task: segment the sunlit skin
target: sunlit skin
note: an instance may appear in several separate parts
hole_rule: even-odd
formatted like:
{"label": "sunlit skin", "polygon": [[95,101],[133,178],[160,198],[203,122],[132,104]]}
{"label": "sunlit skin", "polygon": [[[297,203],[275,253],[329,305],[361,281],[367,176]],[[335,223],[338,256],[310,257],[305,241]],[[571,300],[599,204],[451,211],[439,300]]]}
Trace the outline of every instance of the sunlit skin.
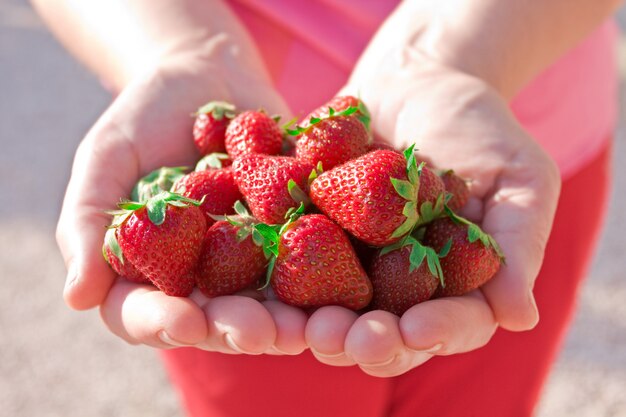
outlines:
{"label": "sunlit skin", "polygon": [[500,244],[508,262],[490,283],[468,295],[425,302],[409,309],[401,318],[380,310],[361,315],[337,306],[322,307],[309,316],[298,309],[253,293],[207,299],[197,290],[188,298],[169,297],[150,287],[118,279],[102,258],[101,247],[109,216],[104,213],[129,193],[137,178],[160,166],[192,165],[199,156],[190,137],[193,120],[188,114],[210,99],[232,101],[242,109],[263,107],[290,120],[288,107],[272,86],[248,36],[221,2],[159,0],[94,2],[71,0],[38,0],[35,5],[65,45],[119,95],[91,129],[77,151],[56,235],[69,272],[64,294],[67,305],[78,310],[99,307],[103,321],[112,332],[132,344],[144,344],[160,348],[187,346],[233,354],[297,354],[309,348],[321,362],[338,366],[357,365],[369,374],[383,377],[402,374],[437,355],[448,355],[473,350],[486,344],[498,327],[516,331],[532,329],[539,318],[531,292],[550,230],[561,183],[556,166],[515,121],[506,102],[529,81],[610,14],[619,3],[614,0],[552,0],[540,2],[484,0],[460,0],[445,2],[420,0],[404,1],[369,45],[342,93],[359,94],[370,108],[375,135],[402,149],[412,142],[431,163],[471,179],[471,197],[464,214],[480,223]]}

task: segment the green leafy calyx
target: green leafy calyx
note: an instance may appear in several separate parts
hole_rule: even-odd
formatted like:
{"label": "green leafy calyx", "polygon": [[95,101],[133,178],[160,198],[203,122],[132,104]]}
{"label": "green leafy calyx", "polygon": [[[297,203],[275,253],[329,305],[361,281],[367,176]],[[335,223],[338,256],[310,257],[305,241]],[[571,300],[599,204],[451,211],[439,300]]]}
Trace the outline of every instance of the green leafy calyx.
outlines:
{"label": "green leafy calyx", "polygon": [[328,108],[328,115],[324,116],[320,118],[316,117],[312,117],[309,121],[309,125],[304,127],[297,125],[291,130],[290,125],[285,126],[285,130],[288,135],[294,136],[298,136],[304,133],[309,130],[313,126],[322,122],[322,121],[330,119],[336,117],[349,116],[355,114],[360,108],[351,106],[340,112],[337,112],[331,107]]}
{"label": "green leafy calyx", "polygon": [[216,120],[220,120],[226,117],[230,119],[234,118],[236,114],[236,107],[232,104],[227,102],[219,101],[213,101],[204,105],[198,109],[194,116],[201,114],[209,114]]}
{"label": "green leafy calyx", "polygon": [[289,227],[292,224],[305,213],[305,207],[302,202],[297,209],[290,209],[286,214],[287,222],[282,225],[270,225],[262,223],[256,224],[254,227],[255,231],[259,234],[262,242],[262,248],[267,259],[269,259],[266,276],[266,281],[264,285],[261,289],[265,288],[269,285],[276,260],[279,254],[279,247],[280,237]]}
{"label": "green leafy calyx", "polygon": [[440,258],[445,257],[449,251],[452,241],[450,240],[438,254],[433,248],[422,245],[417,239],[412,236],[408,236],[407,238],[393,244],[385,247],[381,250],[380,255],[384,255],[396,250],[399,250],[409,245],[411,251],[409,257],[410,264],[409,273],[414,271],[421,266],[425,259],[426,260],[428,268],[431,274],[439,279],[442,287],[445,287],[444,276],[440,262]]}
{"label": "green leafy calyx", "polygon": [[[185,197],[179,194],[167,191],[163,191],[144,202],[124,201],[118,204],[120,211],[112,212],[115,216],[119,215],[124,219],[134,212],[145,207],[149,218],[152,223],[157,226],[161,225],[165,220],[167,208],[168,205],[179,207],[187,207],[191,205],[200,206],[203,202]],[[115,226],[121,225],[121,221],[120,223]]]}
{"label": "green leafy calyx", "polygon": [[220,169],[224,166],[223,162],[230,159],[229,155],[225,153],[212,153],[207,155],[200,160],[195,167],[195,171],[203,171],[211,169]]}
{"label": "green leafy calyx", "polygon": [[391,238],[398,238],[410,234],[417,224],[419,220],[418,203],[417,199],[420,183],[420,178],[424,163],[421,163],[418,167],[414,152],[415,145],[411,145],[404,153],[405,158],[407,162],[406,173],[407,179],[389,178],[397,194],[407,201],[404,206],[402,214],[407,218],[392,234]]}
{"label": "green leafy calyx", "polygon": [[493,237],[482,230],[478,225],[458,215],[446,205],[445,208],[445,212],[451,220],[458,224],[462,224],[467,226],[467,238],[470,243],[473,243],[479,241],[487,248],[493,248],[502,263],[505,263],[505,259],[504,254],[496,241]]}
{"label": "green leafy calyx", "polygon": [[186,167],[163,167],[149,173],[138,181],[131,193],[131,200],[139,202],[144,202],[164,191],[170,191],[172,187],[179,179],[185,175]]}

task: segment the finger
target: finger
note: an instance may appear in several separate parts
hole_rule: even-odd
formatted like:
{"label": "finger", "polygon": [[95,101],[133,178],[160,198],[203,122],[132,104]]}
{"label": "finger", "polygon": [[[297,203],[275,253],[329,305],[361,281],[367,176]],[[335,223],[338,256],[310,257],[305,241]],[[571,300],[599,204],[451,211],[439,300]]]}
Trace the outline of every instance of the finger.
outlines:
{"label": "finger", "polygon": [[[64,293],[65,302],[74,309],[85,309],[94,307],[102,302],[114,280],[115,276],[102,257],[102,246],[107,225],[110,224],[110,216],[105,214],[105,210],[112,209],[121,196],[127,195],[132,185],[132,179],[137,177],[136,163],[132,157],[133,153],[110,132],[95,127],[79,147],[75,157],[71,176],[57,228],[57,238],[68,272]],[[110,170],[110,161],[116,161],[118,169]]]}
{"label": "finger", "polygon": [[346,336],[345,350],[347,355],[355,360],[363,371],[373,376],[388,377],[399,375],[428,360],[432,356],[427,354],[412,352],[406,349],[399,327],[399,318],[393,314],[379,309],[365,314],[356,320]]}
{"label": "finger", "polygon": [[503,328],[514,331],[528,330],[535,326],[539,317],[532,290],[541,266],[545,249],[556,209],[560,185],[557,167],[538,151],[519,153],[501,172],[496,186],[498,191],[486,202],[483,226],[486,232],[491,233],[500,246],[506,258],[506,263],[500,270],[496,277],[483,286],[483,291],[494,312],[497,320]]}
{"label": "finger", "polygon": [[342,307],[336,306],[319,307],[309,318],[305,330],[305,337],[307,344],[316,358],[321,362],[329,365],[338,366],[350,366],[355,364],[354,360],[345,354],[345,340],[349,330],[358,317],[357,313]]}
{"label": "finger", "polygon": [[418,304],[409,309],[399,320],[399,330],[406,347],[416,352],[439,355],[447,355],[470,351],[483,346],[490,340],[497,327],[492,311],[479,290],[460,297],[453,297],[437,299]]}
{"label": "finger", "polygon": [[271,350],[276,341],[277,331],[272,315],[268,311],[261,303],[251,298],[239,296],[224,296],[209,299],[204,307],[208,328],[208,335],[205,341],[197,346],[203,349],[228,353],[261,354]]}
{"label": "finger", "polygon": [[305,329],[307,322],[307,316],[301,309],[287,305],[278,301],[264,301],[263,304],[267,310],[271,315],[276,326],[276,339],[271,352],[267,352],[286,355],[296,355],[302,353],[307,347],[305,339]]}
{"label": "finger", "polygon": [[208,330],[204,313],[201,308],[188,298],[168,296],[149,285],[139,285],[120,279],[112,287],[100,310],[101,317],[107,326],[112,332],[128,342],[134,344],[144,344],[159,348],[194,345],[206,339]]}

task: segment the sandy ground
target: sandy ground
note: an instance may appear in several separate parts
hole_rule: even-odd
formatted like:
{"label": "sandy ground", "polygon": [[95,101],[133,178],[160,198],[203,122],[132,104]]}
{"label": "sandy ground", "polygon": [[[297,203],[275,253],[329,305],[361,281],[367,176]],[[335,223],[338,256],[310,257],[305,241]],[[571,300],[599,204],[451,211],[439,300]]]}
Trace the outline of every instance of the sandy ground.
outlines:
{"label": "sandy ground", "polygon": [[[0,327],[3,341],[0,345],[0,414],[8,416],[127,416],[180,416],[176,397],[169,386],[155,352],[146,348],[128,346],[110,335],[101,325],[97,312],[76,313],[65,307],[60,297],[65,273],[54,239],[54,228],[74,149],[88,128],[108,104],[109,98],[95,79],[71,59],[47,32],[24,0],[0,0],[0,185],[0,274],[3,283],[0,287]],[[608,222],[596,262],[581,295],[579,312],[541,402],[538,417],[567,416],[573,417],[626,416],[626,293],[624,248],[625,220],[617,214],[626,212],[626,199],[623,193],[614,192]],[[615,190],[626,190],[626,145],[624,135],[620,134],[617,141]]]}

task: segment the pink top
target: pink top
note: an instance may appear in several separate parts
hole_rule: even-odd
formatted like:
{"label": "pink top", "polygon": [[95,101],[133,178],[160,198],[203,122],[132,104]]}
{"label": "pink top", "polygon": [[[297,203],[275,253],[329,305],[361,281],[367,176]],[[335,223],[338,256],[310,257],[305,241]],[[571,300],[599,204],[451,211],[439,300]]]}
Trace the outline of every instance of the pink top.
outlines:
{"label": "pink top", "polygon": [[[254,37],[277,87],[296,114],[304,114],[328,100],[344,85],[354,64],[377,29],[397,4],[397,0],[305,0],[231,0],[231,5]],[[617,31],[613,22],[609,21],[600,27],[584,41],[555,63],[525,88],[511,103],[514,112],[525,127],[557,162],[563,176],[568,176],[597,154],[613,132],[617,111],[617,73],[614,50]]]}

